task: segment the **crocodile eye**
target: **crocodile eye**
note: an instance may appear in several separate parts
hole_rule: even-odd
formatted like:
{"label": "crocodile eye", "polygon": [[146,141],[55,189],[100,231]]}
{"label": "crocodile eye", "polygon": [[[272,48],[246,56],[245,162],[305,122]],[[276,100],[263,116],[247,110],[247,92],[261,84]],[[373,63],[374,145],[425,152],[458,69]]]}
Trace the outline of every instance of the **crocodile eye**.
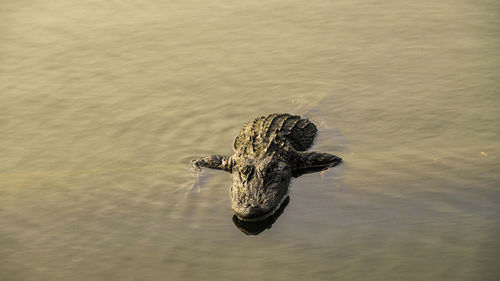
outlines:
{"label": "crocodile eye", "polygon": [[270,165],[266,167],[265,172],[267,174],[268,174],[272,173],[273,169],[273,166]]}
{"label": "crocodile eye", "polygon": [[270,164],[260,168],[259,171],[260,175],[264,176],[269,174],[272,173],[272,164],[271,166]]}
{"label": "crocodile eye", "polygon": [[252,166],[250,165],[245,165],[241,167],[239,168],[241,169],[239,169],[241,173],[245,175],[249,175],[252,171]]}

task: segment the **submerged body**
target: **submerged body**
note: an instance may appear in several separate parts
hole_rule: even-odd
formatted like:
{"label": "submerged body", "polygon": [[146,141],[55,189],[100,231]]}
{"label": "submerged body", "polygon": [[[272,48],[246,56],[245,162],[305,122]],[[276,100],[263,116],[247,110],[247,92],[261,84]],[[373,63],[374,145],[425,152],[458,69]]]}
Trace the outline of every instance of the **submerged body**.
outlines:
{"label": "submerged body", "polygon": [[305,173],[322,170],[336,165],[343,160],[333,154],[314,152],[305,152],[312,144],[317,132],[316,126],[308,120],[295,115],[285,114],[272,114],[267,116],[260,117],[251,122],[245,124],[234,142],[234,154],[230,156],[215,155],[193,160],[194,167],[198,169],[202,167],[225,170],[232,173],[231,199],[233,212],[243,221],[262,220],[270,216],[277,209],[286,197],[291,178]]}

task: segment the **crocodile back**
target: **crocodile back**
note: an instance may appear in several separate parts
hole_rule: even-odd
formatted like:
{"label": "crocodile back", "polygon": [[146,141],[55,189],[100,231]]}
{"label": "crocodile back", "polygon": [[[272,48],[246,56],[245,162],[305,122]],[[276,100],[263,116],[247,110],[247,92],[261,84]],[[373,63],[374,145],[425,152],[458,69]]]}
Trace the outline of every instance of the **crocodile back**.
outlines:
{"label": "crocodile back", "polygon": [[283,146],[289,146],[298,151],[303,151],[309,149],[313,142],[317,132],[316,126],[308,120],[296,115],[284,114],[273,114],[257,118],[253,121],[245,124],[236,138],[234,144],[235,151],[244,154],[251,155],[262,155],[280,148],[287,149]]}

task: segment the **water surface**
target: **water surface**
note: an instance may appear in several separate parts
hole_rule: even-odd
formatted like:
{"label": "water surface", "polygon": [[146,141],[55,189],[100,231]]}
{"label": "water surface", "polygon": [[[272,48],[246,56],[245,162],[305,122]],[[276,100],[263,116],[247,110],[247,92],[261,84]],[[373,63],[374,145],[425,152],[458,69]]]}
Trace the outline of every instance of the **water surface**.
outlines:
{"label": "water surface", "polygon": [[[498,1],[225,1],[210,3],[206,1],[25,1],[0,1],[0,280],[495,280],[500,274],[497,264],[500,251],[499,129],[500,125],[500,5]],[[256,236],[247,236],[233,224],[229,198],[230,176],[225,172],[207,171],[197,188],[189,192],[189,160],[209,154],[231,154],[234,137],[245,122],[276,111],[305,115],[318,125],[319,133],[313,149],[342,156],[344,164],[322,173],[304,175],[291,183],[290,202],[273,226]]]}

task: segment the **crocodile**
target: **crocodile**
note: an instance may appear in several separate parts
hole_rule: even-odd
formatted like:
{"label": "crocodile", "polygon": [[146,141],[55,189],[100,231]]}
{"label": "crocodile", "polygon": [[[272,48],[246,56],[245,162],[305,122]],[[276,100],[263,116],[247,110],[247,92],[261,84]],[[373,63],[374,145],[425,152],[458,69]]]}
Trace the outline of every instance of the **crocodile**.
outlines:
{"label": "crocodile", "polygon": [[317,132],[317,127],[309,120],[296,115],[275,113],[267,116],[261,116],[252,121],[245,124],[234,141],[234,152],[232,156],[214,155],[192,160],[193,168],[198,171],[203,167],[222,170],[232,173],[231,202],[232,211],[242,221],[256,221],[263,220],[271,216],[288,196],[288,187],[292,177],[297,177],[305,173],[320,171],[334,166],[342,162],[341,158],[333,154],[307,151],[312,145]]}

